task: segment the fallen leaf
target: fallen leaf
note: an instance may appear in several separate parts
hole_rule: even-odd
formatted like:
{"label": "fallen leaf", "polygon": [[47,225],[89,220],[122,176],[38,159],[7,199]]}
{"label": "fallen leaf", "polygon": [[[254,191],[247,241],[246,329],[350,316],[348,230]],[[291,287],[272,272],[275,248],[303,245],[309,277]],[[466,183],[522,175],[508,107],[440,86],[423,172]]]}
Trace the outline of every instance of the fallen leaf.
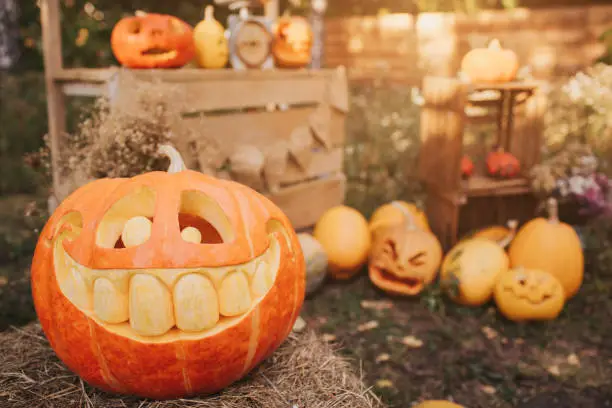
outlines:
{"label": "fallen leaf", "polygon": [[374,320],[373,320],[366,323],[364,323],[358,326],[357,329],[360,332],[362,332],[374,329],[378,327],[379,325],[378,321]]}
{"label": "fallen leaf", "polygon": [[0,276],[0,287],[3,286],[5,286],[8,282],[8,278],[4,276]]}
{"label": "fallen leaf", "polygon": [[481,330],[487,339],[492,340],[498,337],[498,332],[490,327],[486,326],[482,326]]}
{"label": "fallen leaf", "polygon": [[580,365],[580,361],[578,356],[574,353],[573,353],[569,355],[568,354],[567,360],[568,364],[572,365],[573,366],[578,366]]}
{"label": "fallen leaf", "polygon": [[299,315],[293,327],[292,331],[297,333],[301,332],[306,328],[307,324],[305,320],[300,316]]}
{"label": "fallen leaf", "polygon": [[322,337],[323,341],[327,342],[331,342],[335,341],[337,337],[336,336],[332,334],[326,334],[328,333],[322,335]]}
{"label": "fallen leaf", "polygon": [[394,386],[393,382],[387,379],[381,379],[376,382],[376,386],[379,388],[390,388],[394,387]]}
{"label": "fallen leaf", "polygon": [[414,336],[410,335],[410,336],[404,336],[401,342],[405,345],[411,348],[419,348],[423,346],[423,341]]}
{"label": "fallen leaf", "polygon": [[482,388],[481,389],[485,394],[492,395],[496,394],[497,391],[496,390],[493,386],[489,385],[484,385],[480,387]]}
{"label": "fallen leaf", "polygon": [[515,340],[514,338],[514,343],[518,345],[520,345],[524,344],[524,339],[520,338],[516,338]]}
{"label": "fallen leaf", "polygon": [[547,370],[551,375],[555,376],[559,376],[562,374],[558,365],[554,365],[549,367],[548,366]]}
{"label": "fallen leaf", "polygon": [[506,344],[508,343],[508,339],[506,338],[502,338],[501,341],[501,343],[505,345]]}
{"label": "fallen leaf", "polygon": [[387,361],[390,359],[390,355],[386,353],[384,353],[377,356],[375,361],[378,363]]}
{"label": "fallen leaf", "polygon": [[387,300],[376,301],[374,300],[364,300],[360,302],[363,309],[368,309],[377,310],[377,311],[390,309],[393,307],[393,303]]}

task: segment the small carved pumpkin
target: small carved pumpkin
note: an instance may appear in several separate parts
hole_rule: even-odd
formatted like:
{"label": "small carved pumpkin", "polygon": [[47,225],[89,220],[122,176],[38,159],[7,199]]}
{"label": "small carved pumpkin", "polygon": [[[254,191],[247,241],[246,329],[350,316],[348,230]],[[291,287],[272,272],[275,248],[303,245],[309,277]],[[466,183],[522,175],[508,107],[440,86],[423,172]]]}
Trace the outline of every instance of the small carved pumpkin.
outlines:
{"label": "small carved pumpkin", "polygon": [[461,64],[461,70],[472,82],[479,83],[500,83],[512,81],[516,76],[519,69],[519,63],[518,58],[514,51],[502,48],[499,40],[492,40],[487,48],[479,48],[469,51],[464,57]]}
{"label": "small carved pumpkin", "polygon": [[399,223],[383,225],[372,231],[373,239],[372,249],[369,262],[369,277],[376,286],[390,293],[398,295],[415,295],[421,292],[425,286],[431,283],[436,277],[443,255],[441,244],[433,233],[423,230],[416,226],[413,215],[404,208],[404,219]]}
{"label": "small carved pumpkin", "polygon": [[273,53],[276,67],[285,68],[300,68],[305,67],[311,62],[311,52],[313,41],[313,34],[308,20],[303,17],[286,15],[280,18],[275,28],[275,38],[273,46]]}
{"label": "small carved pumpkin", "polygon": [[320,218],[315,226],[313,233],[314,238],[321,244],[328,256],[328,271],[331,277],[338,280],[344,280],[352,278],[366,262],[371,248],[371,238],[366,218],[358,211],[345,205],[329,208]]}
{"label": "small carved pumpkin", "polygon": [[508,319],[514,321],[543,320],[552,320],[558,317],[565,304],[565,294],[561,283],[552,275],[542,270],[518,268],[507,271],[501,274],[495,287],[494,296],[499,311]]}
{"label": "small carved pumpkin", "polygon": [[193,59],[195,52],[192,27],[185,22],[173,16],[152,13],[123,18],[115,25],[111,34],[111,45],[113,52],[119,63],[129,68],[141,68],[145,69],[160,68],[176,68],[184,66]]}
{"label": "small carved pumpkin", "polygon": [[466,179],[472,176],[474,169],[474,165],[472,161],[469,156],[465,155],[464,155],[461,160],[461,171],[462,177]]}
{"label": "small carved pumpkin", "polygon": [[580,239],[575,230],[569,225],[560,221],[558,217],[558,209],[556,200],[552,198],[548,201],[548,218],[539,217],[528,222],[519,230],[508,251],[512,267],[521,267],[546,271],[556,277],[563,287],[567,297],[571,298],[577,293],[582,284],[584,273],[584,256]]}
{"label": "small carved pumpkin", "polygon": [[83,186],[63,201],[50,218],[40,235],[32,264],[32,292],[37,315],[52,348],[66,365],[90,384],[106,391],[157,399],[175,398],[219,391],[244,376],[278,347],[290,333],[304,298],[304,260],[299,242],[289,220],[271,201],[247,187],[231,181],[217,179],[185,168],[177,151],[165,145],[162,150],[172,158],[169,173],[156,171],[129,178],[100,179]]}
{"label": "small carved pumpkin", "polygon": [[385,204],[374,211],[370,218],[369,225],[371,231],[372,231],[383,225],[391,225],[401,223],[403,223],[405,219],[405,212],[406,210],[410,212],[414,218],[414,222],[419,228],[427,231],[431,231],[426,214],[415,205],[404,201],[393,201],[393,202]]}
{"label": "small carved pumpkin", "polygon": [[509,260],[503,248],[498,244],[486,238],[474,238],[459,242],[446,256],[441,266],[441,285],[451,299],[460,304],[471,306],[480,306],[489,301],[492,296],[495,283],[499,275],[509,269]]}
{"label": "small carved pumpkin", "polygon": [[500,147],[496,147],[493,151],[489,152],[486,159],[486,164],[489,175],[500,178],[512,178],[518,176],[520,172],[520,164],[517,158]]}
{"label": "small carved pumpkin", "polygon": [[229,48],[227,39],[225,36],[225,30],[221,23],[214,18],[214,6],[208,5],[205,9],[205,15],[203,20],[197,24],[194,30],[194,39],[196,50],[196,59],[200,67],[210,69],[219,69],[226,66],[229,58]]}

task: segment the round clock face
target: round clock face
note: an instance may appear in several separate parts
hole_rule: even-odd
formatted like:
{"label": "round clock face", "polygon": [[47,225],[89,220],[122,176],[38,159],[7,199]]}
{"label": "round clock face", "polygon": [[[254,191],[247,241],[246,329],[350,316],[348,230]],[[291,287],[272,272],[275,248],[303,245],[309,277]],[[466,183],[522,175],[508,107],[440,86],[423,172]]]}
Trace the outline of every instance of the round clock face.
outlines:
{"label": "round clock face", "polygon": [[236,54],[245,65],[250,68],[259,67],[266,61],[271,52],[271,35],[264,25],[256,21],[245,21],[237,31],[235,44],[236,48]]}

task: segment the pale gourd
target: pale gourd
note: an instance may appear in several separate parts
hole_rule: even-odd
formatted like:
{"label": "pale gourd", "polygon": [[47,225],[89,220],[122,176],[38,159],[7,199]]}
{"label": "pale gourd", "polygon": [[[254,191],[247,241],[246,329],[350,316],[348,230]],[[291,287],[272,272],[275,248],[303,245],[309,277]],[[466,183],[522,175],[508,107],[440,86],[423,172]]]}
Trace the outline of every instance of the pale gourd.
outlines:
{"label": "pale gourd", "polygon": [[228,42],[225,36],[225,30],[221,23],[213,17],[214,7],[210,5],[205,8],[205,16],[203,20],[198,23],[194,29],[193,35],[196,51],[196,61],[200,67],[208,69],[219,69],[226,66],[229,58],[229,49]]}
{"label": "pale gourd", "polygon": [[323,247],[312,235],[305,233],[299,233],[298,237],[304,256],[306,267],[306,294],[310,294],[317,290],[322,284],[326,276],[328,264],[328,257]]}

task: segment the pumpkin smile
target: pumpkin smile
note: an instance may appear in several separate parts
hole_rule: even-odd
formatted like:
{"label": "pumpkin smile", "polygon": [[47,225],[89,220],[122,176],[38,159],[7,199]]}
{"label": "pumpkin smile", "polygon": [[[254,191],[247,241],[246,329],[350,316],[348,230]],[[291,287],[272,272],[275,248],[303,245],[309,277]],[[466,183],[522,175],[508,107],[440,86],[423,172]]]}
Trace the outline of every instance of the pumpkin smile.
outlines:
{"label": "pumpkin smile", "polygon": [[53,243],[56,276],[62,293],[81,311],[111,332],[130,338],[148,342],[165,342],[180,339],[199,339],[213,335],[236,324],[260,302],[274,284],[280,263],[280,246],[275,237],[271,235],[269,248],[261,255],[243,264],[219,267],[160,269],[92,269],[78,263],[65,251],[63,241],[75,236],[74,232],[67,231],[59,234]]}
{"label": "pumpkin smile", "polygon": [[376,277],[383,279],[385,281],[394,283],[396,285],[402,286],[411,291],[420,290],[424,285],[423,280],[413,276],[407,276],[403,277],[399,276],[387,269],[379,267],[372,267],[372,273],[379,275]]}
{"label": "pumpkin smile", "polygon": [[140,53],[144,56],[153,56],[158,57],[173,58],[177,55],[177,51],[175,50],[170,50],[158,47],[154,47],[145,50]]}

